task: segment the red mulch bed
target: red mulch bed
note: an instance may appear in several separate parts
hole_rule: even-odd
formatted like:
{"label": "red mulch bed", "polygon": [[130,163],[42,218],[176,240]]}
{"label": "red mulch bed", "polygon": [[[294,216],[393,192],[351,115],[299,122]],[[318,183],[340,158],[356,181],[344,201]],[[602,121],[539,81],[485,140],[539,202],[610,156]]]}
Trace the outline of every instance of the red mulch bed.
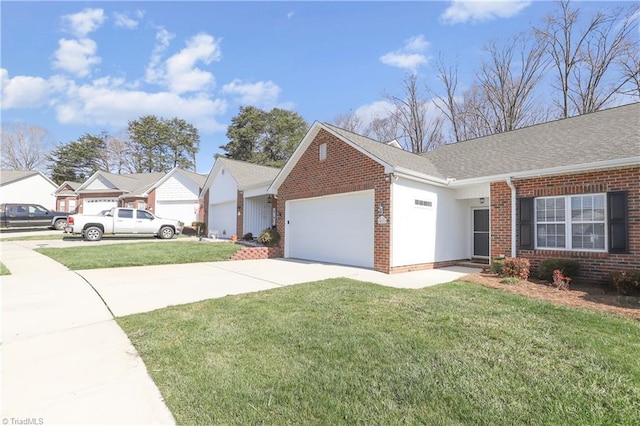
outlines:
{"label": "red mulch bed", "polygon": [[621,296],[609,289],[602,286],[594,285],[571,283],[569,290],[559,290],[543,282],[534,280],[522,281],[516,284],[504,284],[500,282],[501,278],[491,273],[478,273],[463,277],[462,280],[523,295],[550,302],[574,307],[585,308],[597,311],[616,314],[631,318],[640,321],[640,297]]}

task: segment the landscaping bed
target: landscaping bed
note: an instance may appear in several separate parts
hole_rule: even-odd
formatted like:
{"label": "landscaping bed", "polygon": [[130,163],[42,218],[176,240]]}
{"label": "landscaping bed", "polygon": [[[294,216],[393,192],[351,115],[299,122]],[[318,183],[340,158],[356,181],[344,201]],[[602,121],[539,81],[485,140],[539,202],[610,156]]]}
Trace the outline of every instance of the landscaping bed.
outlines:
{"label": "landscaping bed", "polygon": [[538,299],[573,307],[586,308],[601,312],[612,313],[640,320],[640,297],[635,297],[618,295],[615,291],[600,285],[580,283],[572,283],[568,291],[559,290],[542,281],[531,280],[523,280],[516,284],[506,284],[499,282],[503,279],[492,273],[479,273],[466,276],[462,280],[531,297]]}

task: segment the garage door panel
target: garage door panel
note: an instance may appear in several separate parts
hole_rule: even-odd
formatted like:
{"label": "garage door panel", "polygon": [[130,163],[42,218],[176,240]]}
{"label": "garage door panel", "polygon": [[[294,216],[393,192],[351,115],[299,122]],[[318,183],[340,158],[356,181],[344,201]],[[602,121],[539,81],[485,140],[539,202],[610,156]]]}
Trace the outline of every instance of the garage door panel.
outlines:
{"label": "garage door panel", "polygon": [[288,256],[296,258],[367,267],[373,267],[373,252],[374,194],[372,190],[341,195],[291,201],[287,207],[287,234]]}
{"label": "garage door panel", "polygon": [[95,215],[99,214],[102,210],[108,210],[118,205],[118,200],[114,198],[87,198],[89,199],[84,199],[82,203],[83,207],[83,214],[88,215]]}
{"label": "garage door panel", "polygon": [[211,204],[209,208],[209,220],[208,227],[209,231],[217,231],[219,238],[230,238],[231,236],[236,234],[237,222],[237,205],[235,201],[225,203]]}

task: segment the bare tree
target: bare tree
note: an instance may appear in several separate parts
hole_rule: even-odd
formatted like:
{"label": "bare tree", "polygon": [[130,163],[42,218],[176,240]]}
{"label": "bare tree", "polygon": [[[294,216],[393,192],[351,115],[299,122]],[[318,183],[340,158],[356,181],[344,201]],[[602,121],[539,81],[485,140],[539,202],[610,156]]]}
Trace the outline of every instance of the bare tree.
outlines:
{"label": "bare tree", "polygon": [[536,105],[534,99],[534,92],[543,75],[545,66],[544,59],[544,51],[539,44],[531,42],[527,37],[521,35],[510,38],[502,47],[495,42],[491,42],[485,49],[489,56],[489,60],[483,63],[477,77],[485,99],[490,107],[491,115],[487,119],[494,133],[506,132],[534,123]]}
{"label": "bare tree", "polygon": [[123,132],[116,136],[110,135],[106,135],[106,147],[104,156],[106,168],[105,169],[117,174],[130,173],[135,173],[135,167],[131,159],[131,151],[126,133]]}
{"label": "bare tree", "polygon": [[381,142],[389,142],[395,140],[399,137],[399,133],[398,124],[393,115],[388,115],[383,117],[377,117],[372,120],[367,128],[365,135],[372,137]]}
{"label": "bare tree", "polygon": [[561,116],[566,118],[573,114],[582,114],[599,110],[603,107],[630,81],[633,75],[621,81],[615,82],[608,78],[615,64],[631,50],[638,48],[638,43],[632,35],[638,24],[633,17],[638,11],[638,5],[634,4],[627,10],[619,8],[597,12],[581,29],[579,20],[581,12],[579,8],[571,9],[569,0],[560,0],[560,13],[546,17],[544,28],[534,28],[534,32],[550,57],[558,75],[556,88],[560,90],[561,98],[557,103],[561,111]]}
{"label": "bare tree", "polygon": [[2,169],[15,170],[36,170],[44,166],[47,161],[47,155],[50,150],[50,143],[48,131],[36,125],[22,123],[3,126],[1,136],[1,163]]}
{"label": "bare tree", "polygon": [[461,117],[461,112],[456,97],[458,81],[457,74],[457,66],[445,65],[442,55],[440,55],[437,65],[438,74],[437,77],[441,82],[444,87],[445,92],[445,96],[438,96],[435,91],[427,87],[427,90],[435,96],[434,105],[442,112],[446,119],[450,122],[455,140],[457,142],[462,140]]}
{"label": "bare tree", "polygon": [[640,99],[640,49],[631,49],[627,54],[620,58],[620,65],[622,74],[622,78],[629,81],[628,88],[621,90],[621,93],[627,95],[632,96],[636,101]]}
{"label": "bare tree", "polygon": [[359,134],[363,134],[364,130],[364,126],[363,122],[360,117],[355,114],[351,109],[348,113],[338,115],[334,118],[334,122],[337,127],[344,129],[351,132]]}
{"label": "bare tree", "polygon": [[416,75],[412,74],[405,77],[403,84],[404,94],[402,97],[394,96],[387,96],[388,100],[394,104],[395,108],[391,114],[391,119],[395,121],[401,131],[401,137],[405,138],[405,148],[415,153],[420,153],[430,151],[443,143],[442,130],[442,126],[443,122],[441,118],[434,118],[430,120],[427,115],[429,102],[424,94],[419,89]]}

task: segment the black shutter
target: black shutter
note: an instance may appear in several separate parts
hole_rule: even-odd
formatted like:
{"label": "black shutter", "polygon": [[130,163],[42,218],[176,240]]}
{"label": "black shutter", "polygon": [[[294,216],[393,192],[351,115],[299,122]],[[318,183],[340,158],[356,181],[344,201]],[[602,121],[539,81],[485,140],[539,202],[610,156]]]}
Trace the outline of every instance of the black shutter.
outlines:
{"label": "black shutter", "polygon": [[518,204],[518,221],[519,239],[518,248],[530,250],[534,249],[534,198],[520,198],[517,200]]}
{"label": "black shutter", "polygon": [[607,194],[608,202],[609,252],[612,253],[628,253],[629,249],[628,226],[627,192],[622,191],[618,192],[610,192]]}

